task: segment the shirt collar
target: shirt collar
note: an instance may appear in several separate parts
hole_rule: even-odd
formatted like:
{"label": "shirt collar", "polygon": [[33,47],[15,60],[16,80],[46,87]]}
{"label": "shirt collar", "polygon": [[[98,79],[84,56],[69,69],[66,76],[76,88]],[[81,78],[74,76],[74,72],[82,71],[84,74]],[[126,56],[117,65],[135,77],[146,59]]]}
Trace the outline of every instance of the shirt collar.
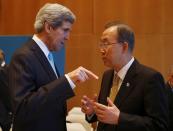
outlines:
{"label": "shirt collar", "polygon": [[[123,66],[117,74],[120,78],[122,81],[123,81],[128,70],[132,64],[134,60],[134,57],[132,57],[130,61],[124,66]],[[115,73],[116,75],[116,72]]]}
{"label": "shirt collar", "polygon": [[48,59],[48,55],[50,51],[49,50],[44,42],[35,35],[34,35],[32,39],[34,40],[43,52]]}

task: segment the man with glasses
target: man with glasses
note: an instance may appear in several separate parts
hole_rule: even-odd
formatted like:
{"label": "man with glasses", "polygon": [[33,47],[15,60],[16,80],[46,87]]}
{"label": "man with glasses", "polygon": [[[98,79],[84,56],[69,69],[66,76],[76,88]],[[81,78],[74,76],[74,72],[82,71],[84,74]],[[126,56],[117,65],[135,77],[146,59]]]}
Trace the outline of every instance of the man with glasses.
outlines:
{"label": "man with glasses", "polygon": [[164,81],[162,75],[158,72],[154,70],[139,63],[133,55],[134,44],[135,42],[134,33],[131,28],[127,25],[123,24],[109,23],[101,36],[100,49],[101,56],[105,66],[109,67],[110,69],[104,72],[102,80],[100,92],[98,98],[96,96],[92,99],[84,95],[81,101],[82,107],[82,111],[86,114],[86,118],[89,122],[93,122],[98,121],[97,131],[157,131],[166,131],[168,128],[168,106],[165,91]]}

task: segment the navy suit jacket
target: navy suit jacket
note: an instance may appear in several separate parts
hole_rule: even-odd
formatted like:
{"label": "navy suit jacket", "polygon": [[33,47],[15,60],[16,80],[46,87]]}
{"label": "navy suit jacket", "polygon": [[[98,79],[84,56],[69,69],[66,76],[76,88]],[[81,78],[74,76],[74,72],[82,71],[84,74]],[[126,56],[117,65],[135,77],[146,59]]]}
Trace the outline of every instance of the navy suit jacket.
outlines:
{"label": "navy suit jacket", "polygon": [[[139,64],[136,59],[132,64],[127,73],[123,81],[119,91],[115,99],[114,104],[119,108],[120,112],[119,121],[118,120],[118,125],[114,125],[106,124],[99,122],[98,126],[97,131],[167,131],[168,127],[168,106],[167,99],[165,94],[165,90],[164,81],[160,73],[157,72],[152,69],[149,68],[140,64]],[[106,71],[103,76],[98,102],[107,105],[107,97],[109,96],[110,90],[112,86],[112,83],[114,71],[113,69]],[[93,122],[97,120],[96,114],[89,122]]]}
{"label": "navy suit jacket", "polygon": [[13,92],[13,94],[15,109],[13,131],[66,131],[66,100],[75,95],[67,80],[64,76],[57,78],[52,68],[43,52],[33,40],[29,40],[25,45],[15,52],[12,58],[10,65],[10,70],[9,83],[10,87]]}

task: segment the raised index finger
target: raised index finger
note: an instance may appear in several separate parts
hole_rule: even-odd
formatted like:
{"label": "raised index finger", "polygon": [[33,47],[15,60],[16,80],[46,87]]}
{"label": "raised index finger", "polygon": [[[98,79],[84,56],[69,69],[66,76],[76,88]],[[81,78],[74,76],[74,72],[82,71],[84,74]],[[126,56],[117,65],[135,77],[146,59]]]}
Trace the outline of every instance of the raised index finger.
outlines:
{"label": "raised index finger", "polygon": [[82,70],[90,77],[95,78],[93,79],[98,79],[99,77],[95,74],[89,70],[85,69],[87,68],[81,67]]}

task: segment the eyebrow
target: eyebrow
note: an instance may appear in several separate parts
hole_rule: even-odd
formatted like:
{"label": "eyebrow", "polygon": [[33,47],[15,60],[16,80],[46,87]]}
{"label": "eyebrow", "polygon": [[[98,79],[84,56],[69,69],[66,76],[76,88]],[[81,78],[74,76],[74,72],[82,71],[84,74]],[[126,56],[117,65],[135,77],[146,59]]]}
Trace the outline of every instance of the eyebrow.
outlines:
{"label": "eyebrow", "polygon": [[107,38],[103,38],[103,40],[101,37],[100,41],[108,41],[108,39]]}
{"label": "eyebrow", "polygon": [[65,31],[71,31],[71,29],[69,28],[61,28]]}

